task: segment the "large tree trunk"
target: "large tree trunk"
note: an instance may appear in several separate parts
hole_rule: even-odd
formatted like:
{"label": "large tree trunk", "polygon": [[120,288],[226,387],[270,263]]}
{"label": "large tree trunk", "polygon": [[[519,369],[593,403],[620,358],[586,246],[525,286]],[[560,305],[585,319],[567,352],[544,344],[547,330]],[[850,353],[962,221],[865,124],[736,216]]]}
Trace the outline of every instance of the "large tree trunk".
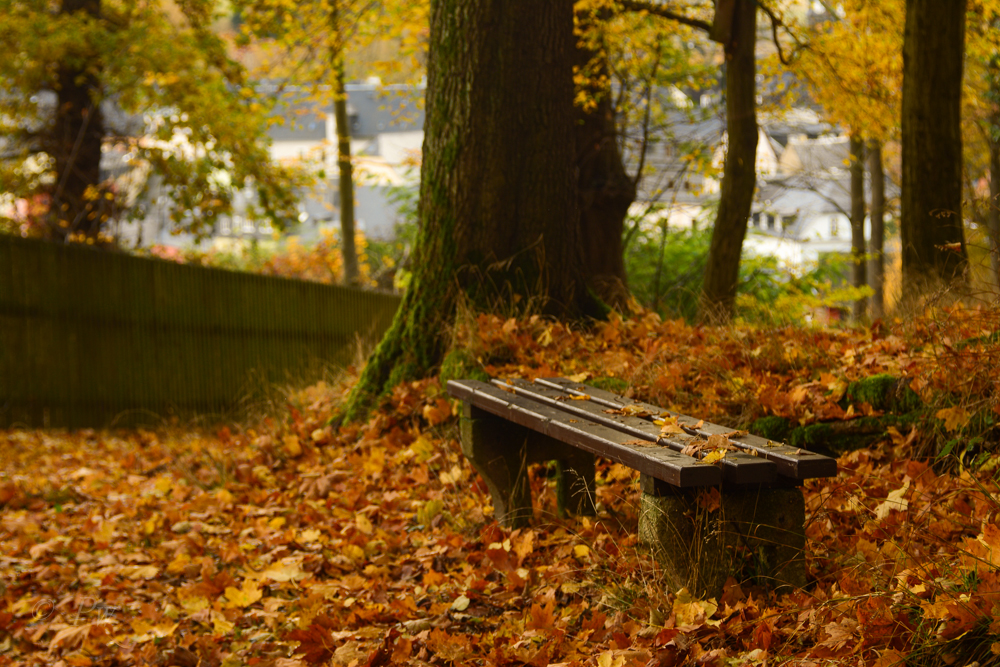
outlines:
{"label": "large tree trunk", "polygon": [[960,128],[966,0],[907,0],[903,55],[904,71],[902,98],[902,172],[901,227],[903,263],[903,297],[910,299],[927,290],[963,277],[967,260],[962,219],[962,140]]}
{"label": "large tree trunk", "polygon": [[[58,239],[70,235],[95,239],[106,217],[107,201],[99,191],[101,150],[105,131],[100,105],[100,63],[96,62],[85,53],[73,53],[60,66],[58,77],[57,105],[52,133],[46,147],[54,159],[56,178],[52,192],[50,215],[51,234]],[[100,0],[64,0],[60,12],[65,15],[81,13],[97,18],[100,14],[101,6]]]}
{"label": "large tree trunk", "polygon": [[[991,276],[997,288],[1000,288],[1000,54],[992,54],[987,65],[987,98],[992,102],[993,110],[987,120],[985,131],[986,139],[989,149],[989,199],[987,203],[986,219],[991,261]],[[994,19],[991,26],[995,29],[1000,28],[1000,19]]]}
{"label": "large tree trunk", "polygon": [[[588,95],[596,101],[596,108],[588,111],[577,105],[576,140],[578,187],[584,260],[590,289],[609,305],[619,310],[627,309],[628,293],[622,242],[625,218],[636,195],[636,185],[625,170],[619,146],[617,129],[609,85],[600,83],[609,81],[606,57],[582,45],[575,45],[575,67],[590,71]],[[589,20],[588,15],[581,15],[578,20]]]}
{"label": "large tree trunk", "polygon": [[[994,136],[989,139],[990,165],[989,198],[987,214],[987,225],[990,242],[990,248],[992,276],[996,286],[1000,289],[1000,142]],[[995,116],[993,129],[1000,128],[1000,116]]]}
{"label": "large tree trunk", "polygon": [[[867,279],[865,225],[865,215],[866,211],[864,187],[864,143],[859,135],[852,134],[849,141],[850,161],[849,169],[850,175],[851,215],[850,213],[852,244],[851,258],[852,262],[852,286],[856,288],[867,288]],[[862,321],[867,313],[868,300],[866,296],[855,300],[852,305],[852,318],[854,322]]]}
{"label": "large tree trunk", "polygon": [[870,282],[873,292],[871,303],[871,313],[873,320],[884,317],[885,311],[884,291],[885,287],[884,237],[885,183],[881,143],[873,140],[869,145],[869,169],[871,184],[871,206],[870,210],[871,230],[870,248],[871,260],[871,271]]}
{"label": "large tree trunk", "polygon": [[415,251],[413,278],[390,329],[371,358],[351,396],[345,418],[360,418],[372,407],[378,396],[401,380],[428,374],[440,363],[460,292],[476,306],[509,310],[534,306],[551,315],[581,315],[591,303],[584,282],[576,182],[572,62],[573,45],[573,0],[552,0],[541,4],[530,0],[436,0],[432,1],[424,147],[419,206],[420,232]]}
{"label": "large tree trunk", "polygon": [[756,0],[735,0],[732,27],[728,34],[731,41],[725,44],[726,60],[726,86],[727,148],[721,186],[721,200],[713,231],[702,291],[699,317],[704,321],[727,320],[732,316],[738,282],[740,258],[755,187],[755,162],[758,133],[755,111],[755,66]]}

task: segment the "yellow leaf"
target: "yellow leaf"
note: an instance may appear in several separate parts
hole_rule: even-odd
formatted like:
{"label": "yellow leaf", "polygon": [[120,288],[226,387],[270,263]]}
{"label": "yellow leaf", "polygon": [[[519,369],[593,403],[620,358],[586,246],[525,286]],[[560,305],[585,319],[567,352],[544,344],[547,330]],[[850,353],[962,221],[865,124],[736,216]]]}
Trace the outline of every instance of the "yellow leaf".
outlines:
{"label": "yellow leaf", "polygon": [[955,432],[960,430],[968,423],[971,416],[970,413],[960,406],[949,408],[945,408],[937,411],[935,415],[938,419],[944,421],[945,428],[950,432]]}
{"label": "yellow leaf", "polygon": [[168,621],[156,624],[151,623],[141,617],[133,620],[130,624],[134,634],[126,638],[131,642],[138,643],[142,643],[171,636],[180,624],[172,623]]}
{"label": "yellow leaf", "polygon": [[889,515],[891,510],[906,511],[909,502],[903,497],[908,491],[910,484],[910,479],[905,479],[903,487],[889,493],[887,499],[876,507],[876,518],[880,520],[886,519]]}
{"label": "yellow leaf", "polygon": [[121,573],[132,580],[136,580],[141,579],[148,580],[156,578],[160,570],[156,567],[151,565],[138,565],[136,566],[127,566],[121,568]]}
{"label": "yellow leaf", "polygon": [[289,435],[284,437],[284,443],[286,451],[293,458],[301,455],[302,451],[298,437],[294,435]]}
{"label": "yellow leaf", "polygon": [[364,550],[359,546],[352,544],[344,545],[343,554],[350,559],[354,561],[362,561],[365,557]]}
{"label": "yellow leaf", "polygon": [[100,526],[94,534],[94,542],[109,543],[113,538],[115,530],[115,523],[108,521],[102,521]]}
{"label": "yellow leaf", "polygon": [[285,525],[286,521],[285,517],[275,517],[268,522],[269,529],[277,530],[281,528],[281,527]]}
{"label": "yellow leaf", "polygon": [[616,656],[616,652],[612,650],[608,650],[599,655],[597,661],[598,667],[622,667],[625,663],[625,655],[620,653]]}
{"label": "yellow leaf", "polygon": [[314,529],[309,529],[301,531],[299,536],[301,541],[305,543],[310,543],[319,541],[322,535],[321,531]]}
{"label": "yellow leaf", "polygon": [[590,374],[586,372],[566,376],[569,380],[575,383],[581,383],[585,382],[589,375]]}
{"label": "yellow leaf", "polygon": [[693,597],[687,588],[683,588],[678,591],[673,607],[677,626],[694,625],[702,623],[707,623],[709,618],[714,614],[718,606],[714,599],[704,600],[699,600]]}
{"label": "yellow leaf", "polygon": [[726,454],[726,450],[718,449],[711,452],[705,456],[702,460],[703,463],[715,463],[725,458]]}
{"label": "yellow leaf", "polygon": [[209,600],[207,598],[200,596],[194,596],[187,598],[183,598],[180,600],[182,609],[190,616],[209,608],[210,604]]}
{"label": "yellow leaf", "polygon": [[385,465],[385,453],[383,449],[379,448],[373,448],[370,453],[368,458],[363,463],[364,472],[369,475],[377,475],[381,473]]}
{"label": "yellow leaf", "polygon": [[464,475],[464,471],[460,465],[456,464],[448,471],[442,471],[439,476],[439,480],[444,484],[456,484],[462,481]]}
{"label": "yellow leaf", "polygon": [[359,530],[366,535],[371,535],[374,529],[372,524],[366,515],[358,513],[355,519],[355,522]]}
{"label": "yellow leaf", "polygon": [[308,575],[302,571],[297,560],[289,558],[285,558],[280,562],[272,565],[259,574],[261,578],[268,579],[279,582],[287,582],[304,578]]}
{"label": "yellow leaf", "polygon": [[244,608],[249,606],[261,599],[263,593],[259,587],[252,581],[248,579],[243,582],[241,589],[233,587],[227,587],[225,591],[225,597],[228,599],[224,606],[232,608],[233,607]]}
{"label": "yellow leaf", "polygon": [[232,631],[235,626],[235,624],[227,620],[223,614],[212,610],[211,615],[211,619],[214,631],[217,635],[225,635]]}
{"label": "yellow leaf", "polygon": [[167,572],[171,574],[177,574],[183,571],[191,562],[190,556],[183,552],[178,552],[174,558],[167,566]]}
{"label": "yellow leaf", "polygon": [[590,555],[590,548],[585,545],[575,545],[573,549],[574,556],[579,559],[583,559]]}

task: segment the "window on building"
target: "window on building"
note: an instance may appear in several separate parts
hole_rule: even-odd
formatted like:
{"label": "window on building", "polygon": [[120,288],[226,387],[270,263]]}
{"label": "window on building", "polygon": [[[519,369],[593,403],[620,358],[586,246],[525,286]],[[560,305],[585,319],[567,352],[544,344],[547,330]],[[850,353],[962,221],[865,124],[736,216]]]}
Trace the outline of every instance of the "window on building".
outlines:
{"label": "window on building", "polygon": [[751,223],[753,227],[758,228],[760,227],[760,218],[761,214],[758,212],[752,214],[751,219]]}
{"label": "window on building", "polygon": [[775,230],[776,220],[777,216],[775,215],[765,214],[766,218],[767,230]]}
{"label": "window on building", "polygon": [[782,229],[787,230],[792,227],[795,223],[797,219],[797,215],[787,215],[782,217]]}

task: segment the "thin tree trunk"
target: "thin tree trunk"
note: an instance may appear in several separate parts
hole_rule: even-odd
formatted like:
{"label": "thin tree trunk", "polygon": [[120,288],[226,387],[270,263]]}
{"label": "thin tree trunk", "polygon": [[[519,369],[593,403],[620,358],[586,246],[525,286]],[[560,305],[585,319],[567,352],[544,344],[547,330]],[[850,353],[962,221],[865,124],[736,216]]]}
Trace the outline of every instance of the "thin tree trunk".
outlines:
{"label": "thin tree trunk", "polygon": [[[851,211],[850,217],[851,223],[852,249],[851,253],[852,265],[852,287],[863,288],[867,286],[865,219],[866,209],[864,187],[864,142],[859,135],[852,134],[849,141],[850,161],[849,169],[850,177]],[[855,300],[852,305],[852,318],[854,322],[861,322],[867,314],[868,298],[863,297]]]}
{"label": "thin tree trunk", "polygon": [[929,289],[963,277],[967,264],[967,256],[962,219],[962,161],[961,108],[966,0],[907,0],[903,55],[904,69],[902,100],[902,172],[901,227],[903,263],[903,297],[911,300]]}
{"label": "thin tree trunk", "polygon": [[341,246],[341,250],[344,269],[344,282],[348,285],[357,285],[359,281],[358,259],[355,241],[355,218],[353,168],[350,139],[350,130],[347,111],[347,98],[343,62],[341,58],[335,64],[335,91],[334,106],[338,143],[338,156]]}
{"label": "thin tree trunk", "polygon": [[732,28],[728,34],[732,41],[725,45],[726,57],[726,84],[727,148],[721,187],[721,200],[714,226],[701,298],[699,318],[704,321],[727,320],[732,317],[736,295],[741,254],[755,186],[755,161],[758,133],[756,120],[755,73],[756,2],[752,0],[736,0]]}
{"label": "thin tree trunk", "polygon": [[[602,81],[609,81],[606,55],[596,53],[582,44],[575,44],[575,67],[590,70],[588,94],[596,101],[596,107],[589,112],[577,105],[576,139],[578,187],[584,259],[590,289],[609,305],[619,310],[627,308],[628,292],[622,241],[625,219],[636,194],[636,185],[625,170],[619,145],[610,86]],[[577,20],[587,21],[590,17],[585,13],[580,13]]]}
{"label": "thin tree trunk", "polygon": [[[69,235],[81,235],[91,239],[96,238],[105,219],[105,198],[99,193],[101,149],[105,132],[103,116],[100,107],[100,63],[84,54],[74,54],[59,68],[56,114],[48,148],[55,161],[56,180],[53,187],[50,214],[50,226],[53,237],[64,238]],[[81,13],[93,17],[100,17],[101,0],[64,0],[60,13],[66,15]],[[80,62],[88,62],[85,68]]]}
{"label": "thin tree trunk", "polygon": [[330,20],[334,43],[331,55],[331,63],[334,74],[334,109],[338,146],[339,206],[341,238],[341,252],[344,271],[344,283],[351,286],[359,284],[358,258],[355,241],[355,218],[353,170],[351,151],[343,52],[343,41],[340,31],[339,0],[334,0]]}
{"label": "thin tree trunk", "polygon": [[885,206],[884,173],[881,143],[873,140],[869,144],[868,158],[871,187],[871,201],[870,218],[871,222],[870,241],[871,269],[870,282],[873,292],[871,303],[872,320],[883,318],[885,313],[884,291],[885,287],[884,234],[884,212]]}
{"label": "thin tree trunk", "polygon": [[534,308],[552,315],[577,316],[594,306],[584,286],[575,165],[572,0],[552,0],[541,4],[531,0],[432,0],[425,129],[419,207],[420,232],[415,249],[413,278],[391,327],[370,360],[350,398],[345,415],[350,420],[366,415],[379,396],[398,382],[430,373],[441,362],[460,293],[475,306],[509,313]]}

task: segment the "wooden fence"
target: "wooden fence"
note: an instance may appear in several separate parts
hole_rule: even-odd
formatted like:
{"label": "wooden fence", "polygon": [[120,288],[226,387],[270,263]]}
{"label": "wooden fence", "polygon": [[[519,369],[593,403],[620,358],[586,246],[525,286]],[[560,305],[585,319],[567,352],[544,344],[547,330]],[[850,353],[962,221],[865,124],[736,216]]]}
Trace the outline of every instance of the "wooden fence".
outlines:
{"label": "wooden fence", "polygon": [[322,368],[351,362],[359,340],[375,341],[387,329],[400,300],[396,295],[192,266],[69,245],[54,244],[0,235],[0,428],[16,426],[100,427],[158,421],[171,416],[236,417],[264,388],[313,380]]}

